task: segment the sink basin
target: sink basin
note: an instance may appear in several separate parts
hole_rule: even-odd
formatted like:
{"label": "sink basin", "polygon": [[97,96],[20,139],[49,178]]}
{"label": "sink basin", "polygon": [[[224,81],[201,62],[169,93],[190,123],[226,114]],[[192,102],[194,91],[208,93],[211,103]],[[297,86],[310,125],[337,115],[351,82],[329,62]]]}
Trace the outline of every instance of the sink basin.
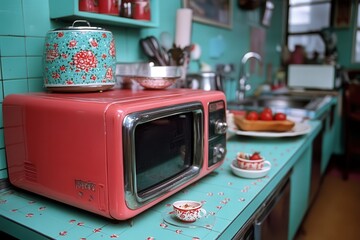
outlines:
{"label": "sink basin", "polygon": [[277,95],[273,96],[262,96],[257,98],[255,97],[250,97],[238,102],[228,102],[228,110],[252,110],[261,111],[264,107],[269,107],[275,112],[282,112],[295,117],[310,118],[314,118],[318,109],[324,104],[327,98],[325,97],[307,96],[285,95]]}

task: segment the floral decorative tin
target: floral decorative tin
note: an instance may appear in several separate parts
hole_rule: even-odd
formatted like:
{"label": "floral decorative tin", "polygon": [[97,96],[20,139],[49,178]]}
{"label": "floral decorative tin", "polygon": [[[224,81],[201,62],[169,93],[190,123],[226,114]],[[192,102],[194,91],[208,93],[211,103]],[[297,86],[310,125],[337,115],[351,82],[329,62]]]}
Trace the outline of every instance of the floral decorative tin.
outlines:
{"label": "floral decorative tin", "polygon": [[[44,83],[46,88],[52,91],[74,92],[91,91],[100,91],[112,88],[115,84],[115,73],[116,53],[114,39],[111,32],[98,27],[91,27],[87,21],[77,20],[71,26],[50,31],[47,34],[45,42],[44,55]],[[75,26],[80,23],[88,25],[85,26]]]}

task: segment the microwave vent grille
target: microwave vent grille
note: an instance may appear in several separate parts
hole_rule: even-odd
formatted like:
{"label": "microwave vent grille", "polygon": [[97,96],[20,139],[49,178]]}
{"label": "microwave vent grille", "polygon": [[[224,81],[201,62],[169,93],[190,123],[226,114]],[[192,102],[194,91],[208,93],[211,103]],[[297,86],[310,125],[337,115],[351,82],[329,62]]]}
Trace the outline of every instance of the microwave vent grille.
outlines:
{"label": "microwave vent grille", "polygon": [[25,179],[32,182],[36,182],[37,180],[37,173],[36,166],[33,164],[29,162],[25,162],[24,166],[25,174]]}

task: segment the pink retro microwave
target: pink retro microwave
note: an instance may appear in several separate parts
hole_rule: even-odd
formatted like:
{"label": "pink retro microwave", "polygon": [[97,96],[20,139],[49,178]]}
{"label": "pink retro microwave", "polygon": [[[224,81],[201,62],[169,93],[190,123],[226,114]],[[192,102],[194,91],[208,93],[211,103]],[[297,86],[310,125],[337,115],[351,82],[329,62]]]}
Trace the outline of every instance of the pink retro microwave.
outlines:
{"label": "pink retro microwave", "polygon": [[223,92],[182,89],[168,89],[166,90],[112,90],[100,93],[40,93],[7,95],[3,103],[4,132],[9,178],[11,183],[15,186],[106,217],[121,220],[131,218],[208,174],[222,164],[226,151],[226,101]]}

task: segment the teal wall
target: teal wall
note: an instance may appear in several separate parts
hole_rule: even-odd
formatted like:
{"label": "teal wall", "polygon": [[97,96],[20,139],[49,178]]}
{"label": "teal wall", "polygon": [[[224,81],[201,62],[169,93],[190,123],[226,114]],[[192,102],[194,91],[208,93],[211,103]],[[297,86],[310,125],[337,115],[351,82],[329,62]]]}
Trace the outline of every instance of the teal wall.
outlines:
{"label": "teal wall", "polygon": [[[42,54],[44,41],[47,31],[70,24],[50,20],[49,13],[49,0],[1,0],[0,9],[0,101],[2,105],[3,98],[9,94],[39,91],[44,91],[42,76]],[[219,63],[233,63],[236,71],[231,75],[226,84],[227,95],[229,99],[235,97],[235,87],[239,74],[239,65],[242,55],[250,50],[250,32],[252,27],[261,27],[259,10],[251,11],[239,10],[236,4],[237,1],[232,1],[233,12],[232,25],[231,29],[217,27],[193,21],[192,42],[199,44],[202,48],[202,55],[201,60],[209,64],[213,67]],[[117,61],[122,62],[131,62],[146,61],[145,57],[139,48],[138,39],[145,36],[152,35],[159,37],[162,31],[167,31],[174,37],[176,9],[182,7],[182,0],[159,0],[159,27],[142,29],[100,25],[113,32],[116,41]],[[264,61],[264,66],[268,63],[272,64],[275,70],[279,64],[279,53],[274,49],[282,42],[283,26],[283,0],[276,0],[274,16],[270,28],[263,28],[266,32],[266,41]],[[2,114],[0,120],[0,178],[7,178],[3,131]],[[210,40],[216,38],[223,38],[225,48],[223,54],[215,58],[210,56]],[[255,87],[264,80],[264,74],[255,74],[251,79]],[[197,64],[191,62],[189,71],[198,71]]]}
{"label": "teal wall", "polygon": [[351,1],[352,6],[351,11],[351,18],[352,18],[350,26],[347,28],[338,28],[334,30],[337,36],[337,41],[338,41],[337,45],[338,51],[338,60],[339,64],[347,68],[354,69],[359,69],[360,67],[359,63],[355,63],[352,61],[352,57],[353,59],[352,52],[356,50],[354,49],[353,48],[353,42],[356,35],[355,36],[356,30],[357,1]]}

